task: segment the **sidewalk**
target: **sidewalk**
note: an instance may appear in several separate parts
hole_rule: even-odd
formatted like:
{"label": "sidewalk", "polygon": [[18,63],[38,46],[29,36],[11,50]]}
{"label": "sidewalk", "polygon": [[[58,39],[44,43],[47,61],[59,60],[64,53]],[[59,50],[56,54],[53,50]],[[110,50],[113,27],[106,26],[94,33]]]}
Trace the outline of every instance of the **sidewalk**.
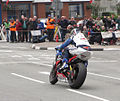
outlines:
{"label": "sidewalk", "polygon": [[[45,42],[43,43],[38,43],[32,44],[32,48],[34,49],[41,50],[55,50],[55,47],[60,45],[63,43],[61,42]],[[91,51],[105,51],[109,50],[113,51],[111,50],[120,51],[120,45],[107,45],[109,46],[105,45],[107,46],[97,45],[91,45],[91,49],[92,47]]]}

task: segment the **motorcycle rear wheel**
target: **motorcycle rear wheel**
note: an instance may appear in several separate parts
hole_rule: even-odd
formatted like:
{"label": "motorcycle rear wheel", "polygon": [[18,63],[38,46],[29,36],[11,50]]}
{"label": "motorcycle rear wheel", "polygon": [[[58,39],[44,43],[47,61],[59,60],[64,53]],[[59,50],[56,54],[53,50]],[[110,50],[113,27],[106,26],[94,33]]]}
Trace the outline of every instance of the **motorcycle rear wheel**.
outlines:
{"label": "motorcycle rear wheel", "polygon": [[58,80],[57,77],[55,67],[57,66],[53,65],[53,67],[50,73],[49,77],[49,81],[52,85],[56,84]]}
{"label": "motorcycle rear wheel", "polygon": [[70,76],[68,81],[71,88],[75,89],[79,89],[83,84],[86,78],[87,73],[87,69],[84,64],[85,63],[76,63],[78,64],[74,65],[76,67],[73,67],[73,71],[74,75],[72,79]]}

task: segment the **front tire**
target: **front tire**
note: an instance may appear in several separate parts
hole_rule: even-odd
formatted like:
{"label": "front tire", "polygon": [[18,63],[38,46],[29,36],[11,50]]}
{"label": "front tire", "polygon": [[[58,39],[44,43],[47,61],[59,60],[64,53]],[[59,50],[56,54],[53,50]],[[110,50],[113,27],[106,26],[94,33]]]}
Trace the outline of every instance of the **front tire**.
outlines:
{"label": "front tire", "polygon": [[75,89],[79,89],[83,84],[86,78],[87,73],[87,69],[84,64],[85,63],[78,63],[74,65],[73,70],[74,75],[72,79],[71,76],[68,81],[71,88]]}
{"label": "front tire", "polygon": [[55,84],[56,84],[58,80],[57,77],[56,72],[56,68],[55,67],[57,66],[53,65],[53,67],[50,73],[49,78],[49,82],[54,85]]}

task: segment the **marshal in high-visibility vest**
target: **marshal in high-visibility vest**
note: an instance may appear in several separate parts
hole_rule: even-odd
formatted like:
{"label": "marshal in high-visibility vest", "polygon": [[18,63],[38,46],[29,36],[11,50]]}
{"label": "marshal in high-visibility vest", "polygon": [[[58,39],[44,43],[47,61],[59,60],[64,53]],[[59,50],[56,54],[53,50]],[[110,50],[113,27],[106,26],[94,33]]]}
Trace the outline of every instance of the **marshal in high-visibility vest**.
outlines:
{"label": "marshal in high-visibility vest", "polygon": [[16,22],[14,21],[12,22],[10,22],[10,31],[16,31]]}
{"label": "marshal in high-visibility vest", "polygon": [[54,19],[50,18],[49,20],[48,18],[46,25],[47,25],[46,29],[54,29],[55,27],[53,21],[54,23]]}

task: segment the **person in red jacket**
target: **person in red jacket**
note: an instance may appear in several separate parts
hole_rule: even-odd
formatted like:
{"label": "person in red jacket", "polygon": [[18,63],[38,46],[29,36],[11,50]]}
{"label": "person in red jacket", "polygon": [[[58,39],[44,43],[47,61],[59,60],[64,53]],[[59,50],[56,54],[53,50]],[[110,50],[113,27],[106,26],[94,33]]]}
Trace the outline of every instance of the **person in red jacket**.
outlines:
{"label": "person in red jacket", "polygon": [[21,33],[22,27],[22,25],[20,21],[18,20],[20,19],[16,19],[16,30],[18,33],[18,41],[19,43],[22,39],[22,35],[21,37],[22,31]]}

